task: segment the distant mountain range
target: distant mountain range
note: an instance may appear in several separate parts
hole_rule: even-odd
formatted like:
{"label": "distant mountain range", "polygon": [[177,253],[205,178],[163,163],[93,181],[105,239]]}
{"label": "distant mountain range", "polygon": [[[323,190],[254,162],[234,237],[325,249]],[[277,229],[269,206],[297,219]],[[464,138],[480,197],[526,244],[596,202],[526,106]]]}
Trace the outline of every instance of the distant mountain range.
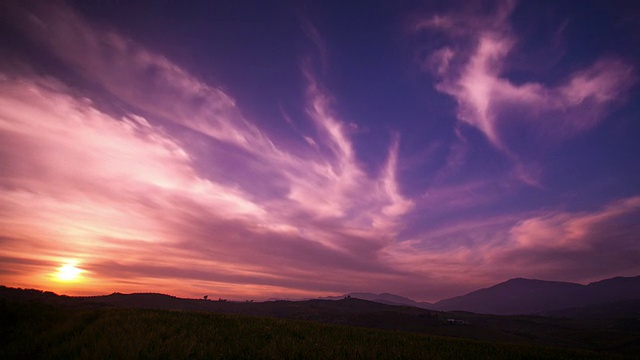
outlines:
{"label": "distant mountain range", "polygon": [[427,309],[433,309],[433,304],[426,302],[418,302],[408,298],[388,293],[374,294],[376,293],[350,293],[340,296],[327,297],[319,298],[325,300],[338,300],[343,299],[348,297],[353,298],[365,300],[389,305],[404,306],[409,306]]}
{"label": "distant mountain range", "polygon": [[184,299],[162,294],[118,294],[88,297],[72,297],[34,290],[14,289],[0,286],[0,298],[20,300],[36,300],[62,306],[101,307],[108,306],[209,311],[268,316],[289,316],[293,313],[308,313],[305,307],[312,306],[328,307],[336,311],[330,301],[321,300],[367,300],[361,301],[340,302],[344,304],[350,304],[348,313],[363,311],[388,311],[379,307],[392,305],[405,307],[406,311],[410,311],[407,307],[438,311],[462,311],[480,314],[503,315],[537,315],[557,317],[584,318],[640,317],[640,276],[635,277],[617,277],[584,285],[573,283],[537,280],[518,278],[460,296],[432,303],[415,301],[411,299],[393,294],[353,293],[303,302],[275,301],[261,303],[205,300],[201,299]]}
{"label": "distant mountain range", "polygon": [[575,283],[516,278],[490,287],[471,292],[465,295],[442,300],[433,304],[425,302],[417,302],[408,298],[392,294],[352,293],[341,296],[324,298],[325,299],[341,299],[348,296],[355,298],[393,305],[411,306],[440,311],[463,311],[486,314],[503,315],[535,314],[537,315],[577,317],[586,316],[610,316],[616,313],[626,314],[640,311],[640,276],[635,277],[617,277],[583,285]]}
{"label": "distant mountain range", "polygon": [[565,282],[548,281],[517,278],[483,289],[478,290],[465,295],[439,301],[433,305],[432,310],[447,311],[458,310],[478,313],[504,315],[521,314],[549,314],[554,313],[559,315],[570,310],[576,313],[578,308],[622,302],[630,300],[640,300],[640,276],[636,277],[618,277],[591,283],[587,285]]}

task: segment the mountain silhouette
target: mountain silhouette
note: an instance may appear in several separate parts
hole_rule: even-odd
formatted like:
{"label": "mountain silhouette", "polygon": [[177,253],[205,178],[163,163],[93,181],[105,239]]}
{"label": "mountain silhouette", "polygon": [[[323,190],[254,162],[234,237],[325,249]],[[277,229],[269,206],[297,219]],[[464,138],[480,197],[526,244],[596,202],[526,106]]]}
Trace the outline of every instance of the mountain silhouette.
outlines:
{"label": "mountain silhouette", "polygon": [[[352,293],[303,302],[289,301],[270,301],[262,303],[223,301],[215,301],[200,299],[186,299],[168,295],[153,293],[124,294],[114,293],[110,295],[82,297],[71,297],[37,290],[15,289],[0,286],[0,298],[10,298],[23,301],[43,301],[60,306],[103,307],[114,306],[123,307],[190,310],[277,316],[285,314],[310,312],[306,307],[323,308],[341,312],[348,308],[348,312],[371,311],[388,311],[379,307],[387,305],[418,308],[439,311],[463,311],[481,314],[502,315],[540,315],[558,317],[598,317],[602,318],[634,316],[640,312],[640,276],[634,277],[618,277],[595,282],[585,285],[574,283],[517,278],[463,295],[439,301],[435,303],[420,302],[401,296],[388,293]],[[352,300],[337,304],[324,300]]]}
{"label": "mountain silhouette", "polygon": [[382,293],[378,294],[372,293],[361,293],[356,292],[338,296],[326,297],[320,298],[327,300],[337,300],[349,297],[352,298],[370,301],[390,305],[409,306],[427,309],[431,309],[433,304],[426,302],[418,302],[414,300],[401,296],[389,293]]}
{"label": "mountain silhouette", "polygon": [[635,277],[618,277],[591,283],[587,285],[565,282],[548,281],[518,278],[509,280],[491,287],[474,291],[465,295],[439,301],[431,306],[432,310],[447,311],[456,310],[487,314],[506,315],[529,314],[551,314],[554,310],[556,316],[561,314],[556,310],[590,307],[600,304],[607,304],[632,300],[640,300],[640,276]]}

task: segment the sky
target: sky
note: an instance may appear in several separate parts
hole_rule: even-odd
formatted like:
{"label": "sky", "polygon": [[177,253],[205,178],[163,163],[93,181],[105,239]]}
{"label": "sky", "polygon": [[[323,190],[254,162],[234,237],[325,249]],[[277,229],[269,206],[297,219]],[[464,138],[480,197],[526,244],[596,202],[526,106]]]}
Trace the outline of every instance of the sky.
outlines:
{"label": "sky", "polygon": [[77,295],[94,295],[115,292],[159,292],[179,296],[236,299],[307,298],[357,292],[388,292],[424,301],[438,301],[517,277],[585,283],[611,277],[640,275],[640,12],[631,1],[228,1],[4,1],[0,8],[0,244],[0,284]]}

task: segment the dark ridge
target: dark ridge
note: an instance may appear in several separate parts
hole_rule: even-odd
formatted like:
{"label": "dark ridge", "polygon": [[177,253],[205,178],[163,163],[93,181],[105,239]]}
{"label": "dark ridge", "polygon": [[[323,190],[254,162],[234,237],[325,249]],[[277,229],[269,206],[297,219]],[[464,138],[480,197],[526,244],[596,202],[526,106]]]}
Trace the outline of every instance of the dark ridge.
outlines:
{"label": "dark ridge", "polygon": [[78,312],[92,314],[115,308],[142,309],[152,309],[205,312],[300,320],[369,328],[415,332],[426,334],[500,342],[553,346],[621,354],[636,354],[640,349],[640,319],[634,315],[620,319],[602,317],[603,309],[616,316],[629,313],[613,312],[606,309],[619,309],[623,305],[628,309],[639,305],[640,301],[625,304],[608,304],[606,308],[591,307],[580,311],[568,309],[559,314],[549,314],[563,316],[572,311],[579,315],[591,315],[588,319],[574,319],[537,316],[501,316],[477,314],[463,311],[447,312],[433,311],[410,306],[396,306],[350,297],[337,300],[326,300],[243,302],[196,299],[186,299],[157,293],[113,294],[101,296],[80,297],[62,296],[53,293],[30,289],[26,290],[0,286],[0,322],[10,322],[16,319],[5,316],[6,310],[26,308],[33,304],[43,304],[68,311],[61,314]]}
{"label": "dark ridge", "polygon": [[435,310],[447,311],[460,310],[478,313],[505,315],[530,314],[540,313],[551,314],[556,310],[584,307],[629,300],[640,299],[640,276],[636,277],[618,277],[604,280],[584,285],[574,283],[517,278],[506,281],[488,288],[478,290],[465,295],[443,300],[434,304],[431,308]]}

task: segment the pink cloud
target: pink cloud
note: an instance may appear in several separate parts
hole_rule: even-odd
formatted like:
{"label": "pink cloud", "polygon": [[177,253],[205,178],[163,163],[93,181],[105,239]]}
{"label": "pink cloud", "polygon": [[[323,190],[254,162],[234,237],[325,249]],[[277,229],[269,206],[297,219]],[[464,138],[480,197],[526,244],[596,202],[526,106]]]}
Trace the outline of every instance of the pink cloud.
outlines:
{"label": "pink cloud", "polygon": [[594,229],[604,223],[613,222],[628,215],[637,213],[640,209],[640,197],[634,197],[615,202],[600,211],[589,213],[556,213],[524,220],[520,222],[511,229],[511,238],[515,247],[520,248],[547,248],[551,249],[560,248],[575,251],[593,250],[594,240],[590,236]]}
{"label": "pink cloud", "polygon": [[393,138],[392,146],[389,151],[388,157],[381,180],[383,197],[388,199],[388,204],[382,208],[382,214],[394,217],[405,214],[411,210],[414,204],[413,201],[404,198],[399,189],[396,177],[398,159],[399,143],[399,135],[396,134]]}
{"label": "pink cloud", "polygon": [[20,240],[2,249],[3,256],[25,257],[60,262],[67,258],[84,258],[89,262],[121,252],[122,258],[135,259],[137,253],[146,247],[154,251],[163,246],[173,246],[181,237],[166,219],[181,214],[195,214],[223,219],[250,219],[256,223],[266,222],[264,210],[236,189],[222,186],[199,177],[192,168],[190,158],[182,147],[161,129],[149,125],[144,119],[131,117],[115,119],[94,109],[89,101],[72,97],[64,93],[64,86],[53,81],[5,78],[1,83],[0,135],[8,140],[0,145],[4,170],[0,182],[3,189],[0,194],[4,215],[1,221],[4,235]]}
{"label": "pink cloud", "polygon": [[497,279],[508,280],[503,276],[533,278],[587,283],[609,276],[635,276],[640,270],[637,260],[640,256],[640,230],[637,220],[640,215],[640,197],[631,197],[614,201],[603,208],[587,212],[547,211],[541,214],[518,214],[457,221],[433,226],[422,234],[393,244],[383,249],[388,261],[395,267],[408,273],[407,277],[422,276],[424,286],[448,284],[439,291],[451,296],[495,284]]}
{"label": "pink cloud", "polygon": [[516,2],[501,2],[490,16],[469,12],[450,15],[439,15],[417,21],[414,27],[416,31],[440,31],[454,40],[452,45],[435,50],[425,61],[425,67],[440,79],[436,89],[455,98],[458,104],[458,119],[480,130],[495,147],[511,155],[512,151],[507,130],[512,123],[517,122],[525,126],[529,132],[543,132],[545,139],[563,139],[585,131],[603,121],[609,106],[622,98],[634,82],[634,68],[624,60],[614,57],[603,57],[588,67],[570,74],[556,86],[536,82],[514,83],[504,75],[509,68],[508,56],[517,50],[518,37],[509,26],[509,17]]}
{"label": "pink cloud", "polygon": [[523,275],[579,281],[590,281],[607,276],[634,275],[639,271],[637,260],[640,255],[637,220],[640,213],[640,200],[637,196],[612,202],[602,209],[590,212],[557,212],[525,219],[514,225],[510,231],[509,241],[501,248],[494,249],[487,254],[490,261],[497,264],[504,264],[507,269],[519,268]]}
{"label": "pink cloud", "polygon": [[256,127],[245,120],[235,105],[235,101],[222,90],[203,83],[181,68],[164,57],[149,51],[135,42],[113,32],[102,30],[92,25],[66,5],[58,2],[38,3],[31,8],[19,8],[15,10],[17,25],[23,28],[30,36],[57,57],[75,68],[88,78],[99,83],[115,96],[142,110],[215,138],[243,148],[269,149],[273,146]]}
{"label": "pink cloud", "polygon": [[[60,83],[45,80],[7,79],[1,83],[4,95],[0,101],[4,106],[2,124],[5,134],[14,140],[13,146],[4,146],[3,151],[9,161],[8,173],[22,176],[37,175],[49,176],[46,183],[32,178],[33,186],[47,186],[52,192],[64,189],[66,185],[90,180],[87,187],[100,187],[118,191],[137,191],[139,186],[148,186],[159,191],[179,191],[204,201],[212,201],[217,206],[225,206],[227,214],[260,213],[259,208],[243,199],[243,195],[238,190],[226,189],[198,177],[190,164],[192,160],[183,148],[161,129],[152,127],[145,119],[132,115],[119,119],[115,119],[93,108],[91,102],[85,99],[76,99],[64,93],[65,89]],[[28,168],[24,168],[24,164],[13,159],[27,158]],[[17,182],[14,186],[25,186]]]}

